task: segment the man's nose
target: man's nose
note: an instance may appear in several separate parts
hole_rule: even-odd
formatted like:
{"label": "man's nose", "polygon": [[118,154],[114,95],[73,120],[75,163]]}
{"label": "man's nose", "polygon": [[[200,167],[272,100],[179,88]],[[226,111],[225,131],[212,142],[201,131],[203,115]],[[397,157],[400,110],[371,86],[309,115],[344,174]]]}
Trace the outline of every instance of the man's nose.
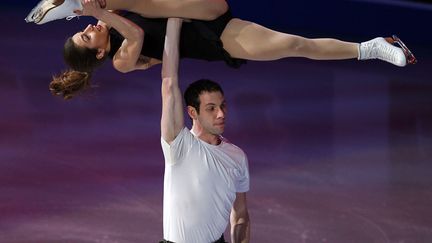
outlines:
{"label": "man's nose", "polygon": [[224,118],[225,114],[225,113],[224,109],[219,108],[217,114],[217,118]]}

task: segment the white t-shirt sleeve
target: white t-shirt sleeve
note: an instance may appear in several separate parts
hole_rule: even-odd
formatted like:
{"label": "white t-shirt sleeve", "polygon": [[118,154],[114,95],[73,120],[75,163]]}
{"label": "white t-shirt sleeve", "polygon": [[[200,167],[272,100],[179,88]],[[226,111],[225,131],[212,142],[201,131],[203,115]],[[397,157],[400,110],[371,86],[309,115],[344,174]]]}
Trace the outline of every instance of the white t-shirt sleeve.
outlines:
{"label": "white t-shirt sleeve", "polygon": [[236,192],[238,192],[240,193],[249,191],[250,185],[248,160],[246,155],[244,155],[244,160],[242,161],[240,174],[237,181],[236,186]]}
{"label": "white t-shirt sleeve", "polygon": [[184,127],[172,142],[169,145],[162,137],[161,140],[161,144],[163,152],[165,159],[165,163],[168,164],[173,165],[182,160],[187,153],[191,148],[194,141],[194,137],[187,127]]}

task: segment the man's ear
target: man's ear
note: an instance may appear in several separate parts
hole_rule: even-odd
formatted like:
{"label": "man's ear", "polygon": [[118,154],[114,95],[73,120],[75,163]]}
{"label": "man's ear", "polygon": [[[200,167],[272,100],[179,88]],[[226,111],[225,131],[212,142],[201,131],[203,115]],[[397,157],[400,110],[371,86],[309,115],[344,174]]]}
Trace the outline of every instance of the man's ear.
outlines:
{"label": "man's ear", "polygon": [[100,60],[103,58],[104,58],[106,52],[105,49],[101,48],[99,48],[96,55],[96,58]]}
{"label": "man's ear", "polygon": [[187,112],[188,114],[192,120],[196,120],[197,118],[197,112],[195,108],[191,106],[187,106]]}

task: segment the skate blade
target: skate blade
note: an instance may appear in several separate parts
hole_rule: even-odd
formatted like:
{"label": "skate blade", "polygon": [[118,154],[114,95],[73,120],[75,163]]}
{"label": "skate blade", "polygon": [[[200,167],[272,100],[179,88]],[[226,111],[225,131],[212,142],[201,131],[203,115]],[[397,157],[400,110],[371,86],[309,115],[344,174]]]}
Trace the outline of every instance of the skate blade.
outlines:
{"label": "skate blade", "polygon": [[42,0],[35,6],[24,20],[28,23],[33,22],[37,24],[42,21],[48,12],[64,3],[64,0],[52,0],[46,7],[42,8],[42,6],[47,3],[46,2],[51,0]]}
{"label": "skate blade", "polygon": [[402,40],[395,35],[392,35],[391,39],[392,38],[395,44],[396,42],[402,49],[407,59],[407,63],[410,64],[416,64],[417,62],[417,60],[414,55],[409,49],[402,41]]}

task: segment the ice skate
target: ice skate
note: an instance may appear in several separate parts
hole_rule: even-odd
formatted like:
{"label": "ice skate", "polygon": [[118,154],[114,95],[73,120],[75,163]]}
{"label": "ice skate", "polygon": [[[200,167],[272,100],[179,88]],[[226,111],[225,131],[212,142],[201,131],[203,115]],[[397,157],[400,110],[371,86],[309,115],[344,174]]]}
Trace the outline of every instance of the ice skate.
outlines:
{"label": "ice skate", "polygon": [[[391,63],[398,66],[403,67],[407,64],[413,64],[417,61],[413,55],[400,39],[395,36],[386,38],[379,37],[366,42],[361,43],[359,46],[359,60],[378,59]],[[392,44],[397,43],[401,48]]]}
{"label": "ice skate", "polygon": [[81,10],[82,8],[81,0],[41,0],[38,4],[29,14],[25,19],[26,23],[33,22],[40,25],[52,21],[59,19],[63,19],[65,18],[68,20],[78,15],[74,13],[74,10]]}

